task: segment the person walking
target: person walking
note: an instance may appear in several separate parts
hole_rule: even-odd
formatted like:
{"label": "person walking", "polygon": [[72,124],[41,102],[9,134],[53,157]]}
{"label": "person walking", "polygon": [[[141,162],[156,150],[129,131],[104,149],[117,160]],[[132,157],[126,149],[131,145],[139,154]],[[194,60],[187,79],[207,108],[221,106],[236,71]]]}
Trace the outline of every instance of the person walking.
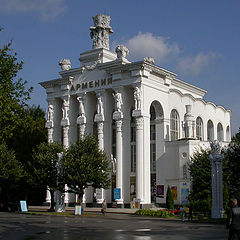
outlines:
{"label": "person walking", "polygon": [[102,204],[102,208],[101,211],[103,215],[105,215],[107,207],[107,203],[105,198]]}
{"label": "person walking", "polygon": [[184,222],[185,212],[185,207],[184,209],[183,205],[180,206],[180,211],[181,221]]}
{"label": "person walking", "polygon": [[230,200],[230,207],[231,207],[228,213],[227,228],[229,231],[228,240],[231,240],[236,239],[240,240],[240,207],[238,207],[238,204],[237,199],[234,198]]}

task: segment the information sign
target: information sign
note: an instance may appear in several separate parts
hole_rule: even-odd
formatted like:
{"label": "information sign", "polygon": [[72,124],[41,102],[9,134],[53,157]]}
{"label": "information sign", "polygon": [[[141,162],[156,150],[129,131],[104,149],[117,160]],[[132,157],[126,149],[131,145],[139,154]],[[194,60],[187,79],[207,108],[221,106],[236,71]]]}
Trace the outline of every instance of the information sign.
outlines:
{"label": "information sign", "polygon": [[20,205],[22,213],[23,212],[28,212],[27,205],[26,201],[22,200],[21,202],[20,200]]}

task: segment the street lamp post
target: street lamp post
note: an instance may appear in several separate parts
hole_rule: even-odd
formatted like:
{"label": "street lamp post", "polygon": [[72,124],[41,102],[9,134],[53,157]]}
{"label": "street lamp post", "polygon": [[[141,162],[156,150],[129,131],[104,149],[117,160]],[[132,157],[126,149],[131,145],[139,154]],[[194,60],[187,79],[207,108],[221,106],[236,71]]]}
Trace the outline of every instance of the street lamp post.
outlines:
{"label": "street lamp post", "polygon": [[211,214],[212,218],[223,218],[223,214],[224,212],[223,208],[223,204],[222,175],[222,166],[223,156],[221,153],[221,149],[220,145],[218,141],[213,141],[215,142],[210,142],[211,150],[210,159],[211,163],[211,167],[212,187],[212,205]]}

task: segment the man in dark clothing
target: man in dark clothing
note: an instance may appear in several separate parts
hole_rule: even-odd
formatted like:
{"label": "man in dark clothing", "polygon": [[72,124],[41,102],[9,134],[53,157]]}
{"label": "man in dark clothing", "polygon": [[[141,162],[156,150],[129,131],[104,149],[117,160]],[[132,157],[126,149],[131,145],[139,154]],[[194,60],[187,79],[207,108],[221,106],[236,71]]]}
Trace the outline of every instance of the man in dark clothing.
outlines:
{"label": "man in dark clothing", "polygon": [[227,228],[229,229],[229,233],[228,240],[238,239],[240,240],[240,207],[238,207],[237,200],[238,199],[231,199],[230,205],[231,203],[231,209],[229,211],[228,215]]}

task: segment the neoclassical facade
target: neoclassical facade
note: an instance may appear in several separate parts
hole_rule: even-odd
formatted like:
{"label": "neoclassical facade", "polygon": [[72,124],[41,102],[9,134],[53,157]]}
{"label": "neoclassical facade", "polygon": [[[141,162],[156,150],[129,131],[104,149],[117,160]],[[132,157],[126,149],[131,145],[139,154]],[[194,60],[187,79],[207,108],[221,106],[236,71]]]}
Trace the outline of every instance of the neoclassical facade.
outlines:
{"label": "neoclassical facade", "polygon": [[[114,32],[110,26],[110,17],[105,15],[98,15],[93,18],[95,27],[90,27],[93,44],[92,50],[80,54],[80,67],[72,68],[69,59],[62,59],[59,64],[61,67],[60,78],[40,83],[46,90],[48,106],[47,124],[49,142],[62,142],[66,149],[80,138],[86,134],[92,134],[97,137],[100,149],[104,149],[109,157],[109,163],[112,167],[111,177],[113,186],[109,189],[86,189],[84,197],[85,204],[89,204],[95,201],[100,202],[105,198],[108,203],[115,202],[119,204],[129,205],[134,198],[139,199],[140,203],[144,205],[165,203],[166,193],[168,185],[173,189],[175,204],[185,203],[190,187],[190,178],[187,165],[193,152],[201,147],[209,147],[209,141],[218,140],[224,145],[230,141],[231,137],[230,121],[231,112],[223,107],[203,100],[206,91],[178,79],[176,74],[155,65],[153,58],[147,57],[137,62],[129,62],[126,58],[129,52],[125,46],[121,45],[117,47],[115,52],[109,51],[109,35]],[[64,200],[68,203],[75,202],[75,197],[67,193]],[[114,199],[114,188],[120,189],[120,195],[118,199]]]}

